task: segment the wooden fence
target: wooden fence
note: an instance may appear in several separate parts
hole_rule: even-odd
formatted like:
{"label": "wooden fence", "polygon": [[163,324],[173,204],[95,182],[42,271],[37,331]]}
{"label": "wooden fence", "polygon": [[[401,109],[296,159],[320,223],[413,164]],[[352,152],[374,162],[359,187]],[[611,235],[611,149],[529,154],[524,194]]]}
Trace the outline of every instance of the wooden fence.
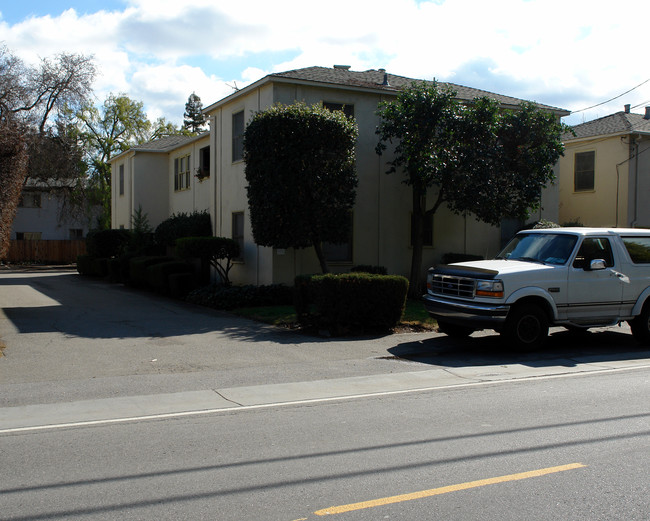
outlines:
{"label": "wooden fence", "polygon": [[5,260],[10,263],[30,262],[52,264],[50,263],[63,264],[67,264],[76,263],[77,256],[86,253],[86,247],[85,240],[11,240],[7,256]]}

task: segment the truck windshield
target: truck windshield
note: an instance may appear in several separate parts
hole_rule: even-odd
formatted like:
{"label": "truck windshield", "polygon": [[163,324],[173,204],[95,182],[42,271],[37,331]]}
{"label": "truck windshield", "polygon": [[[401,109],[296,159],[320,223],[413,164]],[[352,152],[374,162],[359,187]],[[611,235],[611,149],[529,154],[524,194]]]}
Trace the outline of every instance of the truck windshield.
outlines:
{"label": "truck windshield", "polygon": [[496,258],[499,259],[518,260],[556,265],[562,265],[567,262],[572,252],[577,241],[577,237],[572,235],[547,233],[541,234],[529,234],[523,233],[515,236]]}

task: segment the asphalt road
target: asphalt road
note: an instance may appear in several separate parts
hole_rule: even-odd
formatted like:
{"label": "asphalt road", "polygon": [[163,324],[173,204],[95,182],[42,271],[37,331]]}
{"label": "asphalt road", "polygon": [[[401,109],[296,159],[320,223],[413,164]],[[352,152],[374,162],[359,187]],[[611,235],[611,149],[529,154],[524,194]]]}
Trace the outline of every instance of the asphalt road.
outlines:
{"label": "asphalt road", "polygon": [[649,519],[650,391],[650,352],[635,345],[627,328],[608,328],[577,337],[557,328],[544,352],[522,355],[503,349],[496,334],[485,333],[457,343],[435,333],[342,339],[308,337],[102,282],[84,279],[71,272],[1,272],[0,277],[0,340],[5,345],[0,362],[0,518],[5,519],[129,519],[308,520],[329,517],[336,519]]}

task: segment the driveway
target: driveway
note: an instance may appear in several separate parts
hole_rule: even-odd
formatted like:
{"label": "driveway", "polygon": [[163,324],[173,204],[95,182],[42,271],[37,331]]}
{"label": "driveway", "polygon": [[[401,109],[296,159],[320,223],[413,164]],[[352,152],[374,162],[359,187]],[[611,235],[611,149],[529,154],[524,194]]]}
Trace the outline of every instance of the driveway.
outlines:
{"label": "driveway", "polygon": [[493,332],[480,333],[460,342],[436,333],[410,333],[358,338],[324,339],[296,333],[118,285],[84,277],[71,270],[5,270],[0,270],[0,340],[5,346],[0,362],[0,407],[8,407],[130,397],[164,395],[211,390],[236,389],[241,401],[260,403],[259,395],[277,397],[287,391],[296,398],[324,395],[344,396],[346,386],[357,392],[416,388],[523,377],[533,377],[649,364],[650,352],[635,345],[627,327],[606,328],[577,338],[559,328],[553,329],[550,345],[544,352],[523,355],[507,351]]}

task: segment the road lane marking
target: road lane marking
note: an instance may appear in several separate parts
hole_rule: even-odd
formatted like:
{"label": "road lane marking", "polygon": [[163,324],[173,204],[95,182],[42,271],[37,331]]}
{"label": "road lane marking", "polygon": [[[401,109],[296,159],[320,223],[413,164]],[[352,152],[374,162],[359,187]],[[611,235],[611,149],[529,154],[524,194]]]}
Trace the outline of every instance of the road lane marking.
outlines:
{"label": "road lane marking", "polygon": [[587,466],[580,463],[574,463],[565,465],[541,469],[474,481],[416,492],[388,497],[362,502],[345,505],[331,507],[314,512],[314,514],[319,516],[332,515],[397,503],[430,497],[438,495],[490,485],[542,476],[549,474],[586,467]]}

